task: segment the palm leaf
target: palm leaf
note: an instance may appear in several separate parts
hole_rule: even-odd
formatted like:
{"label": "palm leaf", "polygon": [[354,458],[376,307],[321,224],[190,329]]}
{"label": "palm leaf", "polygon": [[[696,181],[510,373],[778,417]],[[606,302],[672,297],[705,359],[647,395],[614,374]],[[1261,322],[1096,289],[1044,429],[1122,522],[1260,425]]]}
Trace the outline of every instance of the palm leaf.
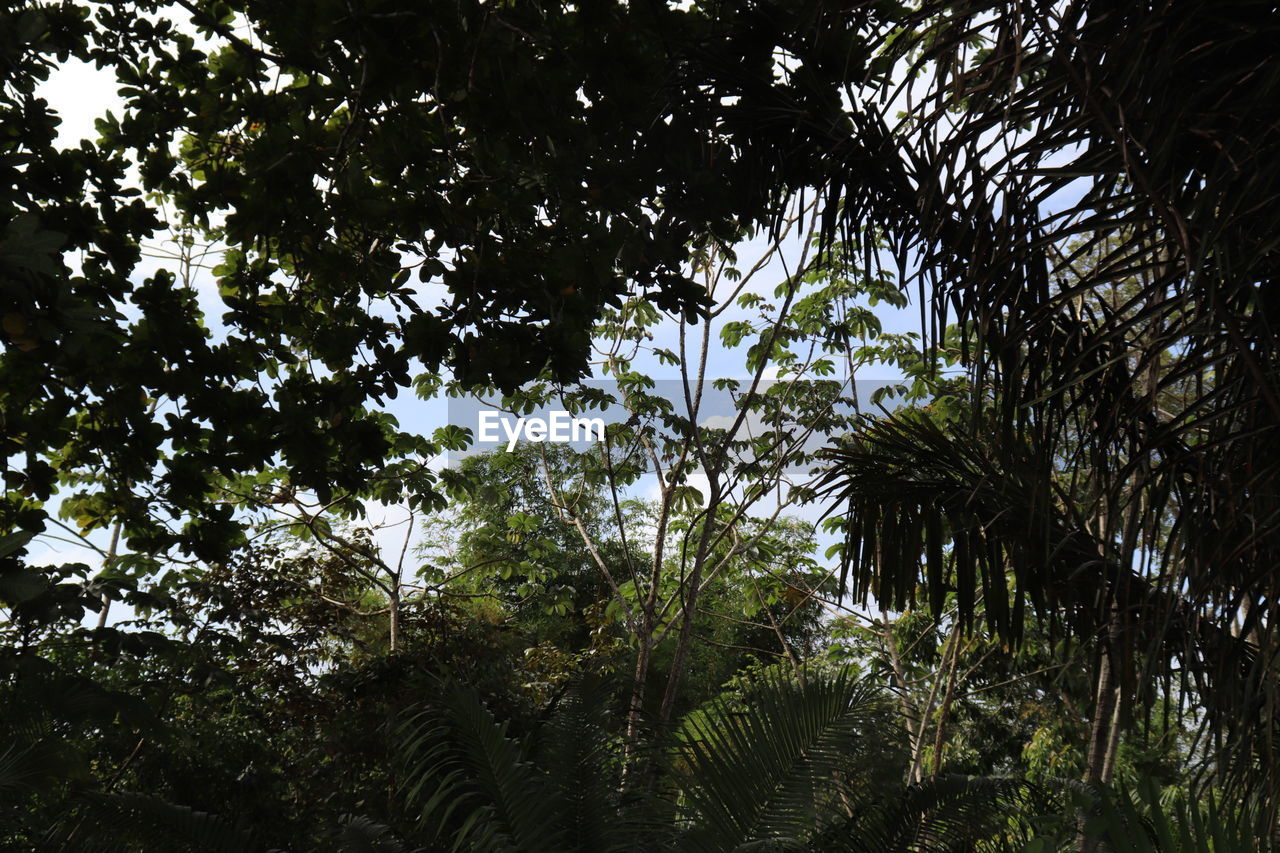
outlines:
{"label": "palm leaf", "polygon": [[911,851],[915,853],[945,853],[986,849],[997,850],[1029,839],[1034,834],[1029,821],[1037,815],[1052,812],[1054,805],[1048,795],[1021,779],[996,777],[942,776],[911,785],[903,792],[862,805],[855,815],[827,829],[813,848],[834,853],[878,853],[882,851]]}
{"label": "palm leaf", "polygon": [[[792,144],[784,157],[761,150],[760,160],[799,160],[823,175],[825,244],[860,247],[868,271],[887,266],[920,296],[922,324],[936,347],[954,322],[975,396],[973,430],[996,448],[1032,448],[1031,465],[998,465],[1005,481],[1026,469],[1027,499],[1040,502],[1056,467],[1089,477],[1111,505],[1132,511],[1132,524],[1109,511],[1102,544],[1138,533],[1137,549],[1158,555],[1145,579],[1159,594],[1147,599],[1141,621],[1177,631],[1161,645],[1194,663],[1189,669],[1215,703],[1211,723],[1232,747],[1235,768],[1273,791],[1279,770],[1268,748],[1277,701],[1274,653],[1280,603],[1280,456],[1271,451],[1280,441],[1280,302],[1272,296],[1280,271],[1280,129],[1273,106],[1280,101],[1280,21],[1270,4],[1248,0],[1122,4],[1093,0],[1068,3],[925,0],[907,16],[826,9],[807,35],[787,42],[796,72],[786,85],[744,84],[732,118],[758,120],[767,137]],[[866,41],[856,55],[879,55],[869,66],[853,62],[846,106],[797,95],[804,79],[830,80],[831,33],[856,20]],[[878,562],[874,593],[900,600],[921,549]],[[1001,581],[981,571],[996,564],[969,549],[954,580],[962,598]],[[923,546],[939,529],[885,513],[868,521]],[[1050,592],[1033,569],[1015,572],[1024,586],[1014,603]],[[1236,618],[1250,620],[1250,642],[1225,641]],[[1109,296],[1122,281],[1132,287],[1123,300],[1106,309]],[[1094,629],[1077,612],[1065,621],[1087,635]],[[901,73],[864,76],[865,69],[896,64]],[[929,578],[935,600],[945,587],[936,571]],[[1206,647],[1195,625],[1217,626]],[[1127,670],[1121,676],[1134,689],[1141,673]],[[956,548],[991,544],[961,540]]]}
{"label": "palm leaf", "polygon": [[[1236,718],[1243,709],[1256,714],[1268,689],[1265,664],[1245,634],[1219,619],[1205,617],[1202,600],[1181,573],[1146,574],[1117,535],[1100,535],[1091,525],[1098,507],[1073,505],[1049,454],[1037,449],[1030,439],[997,443],[962,420],[944,420],[924,412],[910,411],[867,421],[849,443],[827,453],[834,465],[825,478],[825,489],[846,511],[842,565],[851,593],[862,601],[872,596],[892,609],[913,606],[916,587],[923,574],[935,612],[941,612],[939,593],[955,592],[961,622],[970,623],[981,595],[991,631],[1017,641],[1025,618],[1034,612],[1051,625],[1088,641],[1096,638],[1112,620],[1118,621],[1120,671],[1136,679],[1140,652],[1158,676],[1176,669],[1201,696],[1203,705],[1221,720]],[[1153,531],[1153,536],[1175,536],[1185,522],[1175,521],[1171,532]],[[1110,503],[1110,512],[1122,517],[1127,507]]]}
{"label": "palm leaf", "polygon": [[416,853],[422,849],[417,847],[412,851],[400,840],[390,828],[362,816],[355,816],[346,818],[336,836],[337,848],[345,853]]}
{"label": "palm leaf", "polygon": [[693,827],[684,841],[692,850],[796,849],[805,838],[840,812],[844,774],[851,774],[863,738],[876,743],[888,736],[882,691],[857,679],[849,669],[833,673],[811,672],[796,680],[772,668],[743,694],[739,703],[723,697],[688,718],[680,729],[678,753],[688,768],[681,788]]}
{"label": "palm leaf", "polygon": [[66,745],[48,738],[40,738],[33,743],[19,737],[0,750],[0,793],[11,794],[23,791],[38,790],[56,781],[61,781],[83,770],[83,759]]}
{"label": "palm leaf", "polygon": [[404,797],[425,834],[455,850],[482,851],[564,851],[558,827],[563,809],[552,783],[527,758],[524,745],[507,736],[507,724],[498,722],[483,704],[474,689],[444,681],[437,700],[408,717],[401,731],[404,741]]}
{"label": "palm leaf", "polygon": [[1268,837],[1264,828],[1259,832],[1256,801],[1230,804],[1211,794],[1198,801],[1188,797],[1185,791],[1174,789],[1163,791],[1151,780],[1147,779],[1132,787],[1090,790],[1075,798],[1088,817],[1085,824],[1086,833],[1106,850],[1140,853],[1241,853],[1274,849],[1274,840]]}
{"label": "palm leaf", "polygon": [[621,794],[621,761],[616,738],[611,733],[608,710],[617,696],[609,680],[588,674],[574,679],[560,695],[544,723],[537,730],[532,758],[554,787],[561,810],[560,828],[566,847],[590,853],[634,850],[640,838],[644,838],[643,848],[654,849],[669,832],[669,825],[659,818],[644,791],[632,789]]}

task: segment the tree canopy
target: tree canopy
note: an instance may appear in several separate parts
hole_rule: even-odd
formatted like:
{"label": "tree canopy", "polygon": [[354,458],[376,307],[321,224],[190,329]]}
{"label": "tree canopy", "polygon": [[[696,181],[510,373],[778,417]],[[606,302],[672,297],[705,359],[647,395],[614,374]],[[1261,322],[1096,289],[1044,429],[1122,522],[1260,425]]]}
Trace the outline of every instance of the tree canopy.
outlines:
{"label": "tree canopy", "polygon": [[[561,381],[582,377],[594,323],[627,293],[645,293],[660,307],[697,317],[707,299],[685,267],[698,243],[734,241],[748,224],[776,219],[784,190],[815,178],[797,159],[763,165],[737,152],[774,150],[779,140],[759,138],[718,80],[765,81],[803,103],[814,87],[838,104],[837,81],[801,70],[773,82],[777,38],[805,32],[806,8],[708,13],[658,4],[431,4],[414,6],[113,4],[93,9],[69,3],[9,9],[5,109],[7,181],[5,411],[7,454],[28,457],[9,479],[38,500],[46,499],[57,475],[95,478],[99,497],[85,511],[92,525],[124,516],[131,535],[214,554],[235,535],[224,505],[210,498],[240,475],[279,466],[299,489],[359,491],[394,458],[432,450],[378,418],[370,407],[408,387],[416,372],[448,369],[461,379],[512,388],[547,369]],[[69,57],[112,70],[126,99],[123,114],[102,120],[99,140],[61,151],[53,142],[56,117],[34,87]],[[143,274],[139,246],[165,226],[219,246],[216,302],[204,306],[181,268]],[[197,520],[176,536],[148,524],[148,508],[160,504]],[[38,517],[11,503],[5,512],[28,528]],[[823,39],[851,38],[848,22]]]}
{"label": "tree canopy", "polygon": [[[1220,849],[1277,833],[1276,654],[1280,375],[1275,313],[1280,18],[1258,0],[1144,3],[741,0],[622,2],[124,0],[92,4],[14,3],[0,10],[0,447],[5,463],[0,516],[0,692],[14,713],[0,725],[3,842],[79,850],[99,834],[119,847],[527,849],[1094,849],[1098,843]],[[612,378],[626,419],[587,453],[531,446],[472,458],[444,474],[433,460],[470,442],[465,430],[400,423],[388,409],[398,394],[496,393],[515,411],[556,399],[578,412],[604,403],[589,376]],[[65,141],[40,85],[76,62],[114,78],[124,105],[99,119],[94,140]],[[843,385],[877,363],[898,372],[896,404],[866,406]],[[94,564],[32,565],[33,544],[62,535],[99,555]],[[376,502],[407,512],[404,545],[392,556],[368,510]],[[885,331],[874,307],[915,300],[917,334]],[[706,421],[705,389],[733,392],[728,427]],[[680,375],[675,403],[653,390],[658,365]],[[712,351],[731,360],[743,380],[708,371]],[[599,812],[625,827],[603,843]]]}

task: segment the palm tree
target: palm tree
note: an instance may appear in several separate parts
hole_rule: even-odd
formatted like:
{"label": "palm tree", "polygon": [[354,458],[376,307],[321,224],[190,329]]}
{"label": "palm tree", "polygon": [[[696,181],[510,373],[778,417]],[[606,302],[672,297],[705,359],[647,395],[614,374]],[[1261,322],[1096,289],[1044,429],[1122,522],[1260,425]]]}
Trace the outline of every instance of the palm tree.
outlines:
{"label": "palm tree", "polygon": [[[949,587],[970,602],[976,590],[1009,590],[1007,612],[987,601],[993,630],[1016,641],[1021,621],[1036,612],[1103,648],[1112,681],[1098,690],[1140,694],[1158,678],[1181,679],[1205,706],[1219,768],[1269,801],[1272,820],[1280,799],[1280,765],[1274,747],[1280,701],[1275,610],[1280,594],[1280,382],[1277,228],[1280,224],[1279,21],[1270,3],[1179,0],[1158,3],[926,1],[905,20],[893,19],[864,44],[887,72],[872,87],[850,80],[850,107],[843,116],[757,110],[762,121],[798,123],[824,168],[828,240],[861,241],[871,266],[887,252],[930,310],[921,314],[936,347],[954,322],[973,393],[968,415],[940,430],[926,418],[874,421],[836,460],[831,484],[850,512],[849,570],[856,592],[900,602],[922,569],[936,602]],[[1121,279],[1139,282],[1119,307],[1097,297]],[[796,54],[814,58],[833,38],[816,32]],[[940,569],[949,547],[955,571]]]}

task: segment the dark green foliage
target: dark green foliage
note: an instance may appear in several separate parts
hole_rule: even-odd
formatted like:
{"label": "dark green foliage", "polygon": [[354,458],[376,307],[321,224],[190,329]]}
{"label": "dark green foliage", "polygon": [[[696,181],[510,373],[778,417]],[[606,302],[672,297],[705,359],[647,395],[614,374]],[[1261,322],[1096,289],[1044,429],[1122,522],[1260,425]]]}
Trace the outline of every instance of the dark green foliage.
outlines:
{"label": "dark green foliage", "polygon": [[[839,286],[797,300],[785,333],[731,321],[720,340],[746,345],[751,370],[820,338],[858,360],[888,353],[935,409],[868,420],[830,456],[832,493],[844,501],[845,566],[857,598],[905,611],[926,598],[940,626],[950,601],[960,628],[1062,654],[1059,634],[1086,648],[1098,678],[1072,671],[1074,708],[1054,735],[1093,727],[1115,762],[1120,730],[1142,721],[1174,743],[1150,752],[1160,776],[1196,726],[1196,793],[1226,790],[1225,799],[1158,801],[1152,791],[1093,796],[1085,829],[1115,849],[1223,850],[1265,845],[1275,831],[1280,428],[1276,223],[1280,218],[1280,22],[1272,5],[1252,0],[1040,3],[620,2],[144,0],[95,4],[20,2],[0,10],[0,596],[0,843],[21,850],[45,841],[71,849],[455,849],[960,850],[1015,842],[1058,820],[1030,845],[1075,844],[1075,812],[1018,779],[938,777],[901,790],[881,699],[850,674],[763,675],[737,694],[723,686],[774,653],[803,658],[822,637],[816,607],[796,614],[785,587],[755,576],[821,577],[805,527],[782,527],[738,555],[716,530],[759,532],[683,481],[694,468],[752,485],[771,462],[767,436],[730,445],[758,457],[734,469],[721,449],[671,476],[672,535],[703,542],[695,571],[656,545],[650,603],[617,617],[643,590],[635,566],[607,591],[596,568],[654,556],[607,530],[608,503],[582,504],[599,556],[556,525],[535,474],[514,458],[475,464],[470,489],[463,562],[496,567],[467,588],[430,578],[402,603],[394,641],[378,586],[359,581],[360,549],[336,554],[250,540],[252,516],[313,498],[349,522],[372,500],[438,511],[445,499],[427,462],[457,431],[426,438],[380,409],[405,388],[439,389],[443,375],[511,391],[537,376],[570,381],[586,375],[592,332],[639,304],[652,315],[626,332],[638,341],[663,310],[692,322],[712,307],[689,270],[763,224],[781,227],[792,193],[816,194],[825,261],[798,277],[833,274]],[[38,84],[71,58],[114,74],[127,106],[99,123],[99,140],[60,149]],[[904,337],[878,349],[865,341],[875,317],[832,327],[823,303],[866,295],[900,304],[893,282],[918,293],[929,353]],[[951,717],[976,774],[1014,768],[1025,723],[1000,736],[960,698]],[[115,531],[101,565],[29,566],[33,537],[54,532],[54,503],[72,537]],[[677,624],[680,644],[657,638],[638,685],[602,687],[587,677],[628,671],[630,642]],[[706,555],[743,557],[693,606]],[[168,236],[182,258],[163,270],[143,267],[143,244]],[[200,287],[197,252],[216,243],[215,294]],[[866,288],[847,278],[842,253],[862,253]],[[964,381],[936,382],[939,362],[964,371]],[[789,412],[786,393],[762,399],[765,412]],[[823,414],[817,393],[793,413]],[[137,618],[107,625],[110,604]],[[986,686],[1006,673],[971,671]]]}
{"label": "dark green foliage", "polygon": [[1086,826],[1089,833],[1101,837],[1109,850],[1139,853],[1241,853],[1274,849],[1274,842],[1255,821],[1258,816],[1247,804],[1232,804],[1211,795],[1201,802],[1192,802],[1180,791],[1161,792],[1154,784],[1144,783],[1135,790],[1123,789],[1097,792],[1087,805],[1089,816]]}
{"label": "dark green foliage", "polygon": [[776,669],[767,670],[739,696],[725,697],[690,715],[680,727],[678,752],[689,774],[680,787],[694,826],[685,842],[691,850],[732,851],[748,843],[784,842],[796,845],[860,798],[871,758],[883,759],[882,740],[893,731],[882,693],[845,670],[832,674],[809,672],[797,679]]}
{"label": "dark green foliage", "polygon": [[862,814],[840,822],[827,829],[811,848],[834,853],[872,853],[876,851],[911,851],[921,853],[956,853],[960,851],[1016,849],[1031,835],[1027,823],[1039,815],[1051,813],[1056,804],[1024,780],[1014,778],[943,776],[910,786],[905,791],[879,797],[862,805]]}
{"label": "dark green foliage", "polygon": [[154,795],[134,793],[93,793],[84,796],[82,805],[66,823],[69,828],[54,835],[50,848],[83,853],[124,853],[137,850],[169,850],[199,853],[252,853],[265,849],[255,842],[252,833],[236,827],[233,822],[209,813],[170,803]]}
{"label": "dark green foliage", "polygon": [[[73,514],[86,531],[123,519],[131,548],[152,553],[176,547],[208,561],[240,543],[241,526],[229,502],[261,506],[299,488],[329,499],[360,495],[430,501],[432,444],[375,410],[423,369],[510,390],[544,372],[566,381],[584,375],[592,331],[603,310],[634,291],[691,320],[707,307],[705,294],[684,270],[702,244],[734,241],[747,226],[778,216],[782,191],[814,177],[801,159],[769,163],[734,155],[741,148],[773,151],[777,141],[726,115],[725,101],[772,77],[774,51],[815,17],[807,3],[782,4],[767,15],[726,6],[711,13],[667,4],[455,3],[192,3],[176,8],[145,0],[90,9],[73,4],[23,4],[4,12],[3,167],[10,179],[0,200],[5,290],[1,405],[9,471],[2,529],[39,532],[44,502],[59,481],[82,491]],[[31,91],[67,57],[93,62],[117,76],[126,104],[123,114],[102,119],[99,141],[61,152],[52,143],[57,117]],[[140,243],[161,236],[160,200],[167,206],[180,252],[208,241],[218,244],[217,300],[202,302],[188,263],[140,278]],[[838,103],[839,80],[800,72],[772,86],[801,102]],[[829,28],[823,40],[851,72],[863,53],[852,19]],[[188,17],[208,38],[197,42],[176,25],[173,16]],[[190,521],[172,530],[155,520],[165,509]],[[138,164],[141,188],[123,184],[128,164]]]}
{"label": "dark green foliage", "polygon": [[596,685],[581,682],[553,707],[549,721],[537,729],[537,745],[508,737],[506,723],[498,723],[471,689],[446,681],[438,698],[407,720],[404,729],[404,800],[415,825],[414,836],[452,850],[589,851],[629,850],[633,840],[619,802],[617,757],[611,755],[601,693]]}
{"label": "dark green foliage", "polygon": [[[1053,815],[1062,804],[1020,779],[943,777],[904,789],[874,781],[873,759],[883,760],[883,738],[894,739],[894,722],[885,714],[886,696],[845,672],[807,672],[801,680],[773,670],[761,674],[743,692],[718,699],[685,719],[670,746],[675,761],[662,785],[669,790],[670,806],[618,794],[616,766],[603,749],[598,684],[580,684],[568,692],[540,732],[536,750],[510,737],[467,689],[446,683],[439,697],[408,721],[405,767],[411,813],[421,822],[414,838],[449,849],[514,850],[778,851],[951,851],[1004,848],[1032,837],[1031,818]],[[669,824],[672,806],[679,820]]]}
{"label": "dark green foliage", "polygon": [[[1238,779],[1274,792],[1269,745],[1275,725],[1274,637],[1280,461],[1273,452],[1280,426],[1277,302],[1272,295],[1280,258],[1271,234],[1279,214],[1276,104],[1280,102],[1280,60],[1273,48],[1280,25],[1267,3],[1187,0],[1165,4],[1074,3],[1067,7],[977,1],[921,3],[905,25],[885,29],[879,42],[910,76],[914,99],[907,111],[892,96],[853,109],[854,134],[832,133],[826,145],[829,238],[873,229],[917,291],[934,344],[947,347],[953,323],[974,396],[958,442],[948,442],[942,458],[957,463],[955,486],[988,501],[994,484],[1009,498],[992,508],[990,535],[971,522],[940,530],[939,510],[916,498],[912,525],[886,521],[879,538],[891,544],[877,570],[889,599],[901,602],[921,553],[929,554],[933,601],[953,582],[963,601],[1015,578],[1012,604],[1068,608],[1064,621],[1078,638],[1104,631],[1117,608],[1125,625],[1115,643],[1126,690],[1149,690],[1155,677],[1193,679]],[[937,452],[937,442],[918,426],[888,425],[876,438],[898,433],[921,459]],[[952,581],[937,573],[938,535],[954,537],[959,569]],[[1065,575],[1067,586],[1097,586],[1094,602],[1066,599],[1052,588]],[[987,604],[992,625],[1016,640],[1019,613],[1004,616]],[[1028,520],[1023,551],[1003,535],[1015,517]],[[859,506],[862,540],[880,521],[875,509]],[[969,445],[976,440],[989,460],[976,481]],[[1101,549],[1091,566],[1081,546],[1092,536]],[[1154,661],[1146,671],[1130,664],[1141,653]],[[1049,513],[1050,499],[1067,515],[1058,524]],[[1124,299],[1106,300],[1123,284]],[[864,476],[852,458],[852,480]]]}

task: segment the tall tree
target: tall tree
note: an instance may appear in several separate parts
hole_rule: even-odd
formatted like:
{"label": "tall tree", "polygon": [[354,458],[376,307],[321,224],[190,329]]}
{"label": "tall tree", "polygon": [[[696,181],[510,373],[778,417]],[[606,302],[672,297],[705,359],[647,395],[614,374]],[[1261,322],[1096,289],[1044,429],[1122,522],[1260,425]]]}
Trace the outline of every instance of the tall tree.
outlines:
{"label": "tall tree", "polygon": [[[1275,302],[1268,294],[1277,269],[1276,245],[1264,236],[1280,216],[1276,193],[1277,22],[1267,4],[1187,2],[1161,4],[924,3],[906,28],[883,31],[884,58],[898,62],[910,83],[852,107],[861,135],[828,138],[830,228],[875,228],[932,304],[935,338],[952,318],[970,335],[973,415],[948,436],[923,423],[889,422],[870,429],[868,441],[900,454],[903,519],[865,502],[855,572],[864,587],[874,576],[891,589],[946,540],[957,549],[954,581],[933,570],[928,577],[935,596],[953,582],[964,604],[976,588],[1014,588],[1008,613],[987,611],[995,630],[1014,638],[1030,608],[1056,617],[1082,638],[1119,623],[1113,672],[1127,690],[1173,673],[1193,681],[1242,778],[1274,792],[1274,621],[1278,463],[1270,448],[1280,427]],[[1067,511],[1052,487],[1063,467],[1091,473],[1099,512],[1083,518]],[[1118,309],[1088,297],[1134,276],[1143,282]],[[855,462],[849,481],[895,487]],[[1078,269],[1078,258],[1107,246],[1100,262]],[[943,458],[950,460],[936,479],[923,473]],[[1147,668],[1132,665],[1140,648],[1149,651]],[[1072,234],[1082,240],[1073,252],[1061,249]],[[1162,396],[1190,383],[1196,394]]]}
{"label": "tall tree", "polygon": [[[377,404],[404,389],[419,366],[511,389],[546,370],[563,381],[584,375],[592,328],[605,308],[636,292],[691,319],[707,307],[706,295],[685,268],[701,243],[734,240],[745,224],[777,218],[780,183],[804,184],[812,172],[804,160],[767,164],[735,154],[743,146],[774,147],[723,116],[735,93],[717,91],[722,75],[773,76],[775,41],[809,18],[803,3],[768,12],[662,3],[246,3],[209,0],[173,5],[145,0],[101,6],[24,4],[4,10],[6,181],[0,216],[5,228],[2,387],[6,487],[4,531],[34,535],[46,525],[41,506],[56,488],[83,493],[80,516],[90,530],[122,520],[127,547],[150,552],[181,548],[202,559],[223,555],[241,534],[236,505],[276,500],[278,491],[245,487],[240,478],[274,468],[285,487],[315,492],[323,502],[403,483],[408,494],[429,493],[431,443],[376,415]],[[68,58],[96,63],[117,77],[126,106],[99,124],[100,139],[65,151],[53,144],[56,115],[34,88]],[[164,234],[166,224],[216,244],[216,299],[207,299],[167,270],[139,276],[139,244]],[[7,562],[6,601],[33,594],[42,582]],[[809,98],[797,67],[775,85]],[[7,561],[23,546],[20,536],[3,544]],[[836,103],[837,80],[818,86]],[[852,22],[830,36],[849,39]]]}

